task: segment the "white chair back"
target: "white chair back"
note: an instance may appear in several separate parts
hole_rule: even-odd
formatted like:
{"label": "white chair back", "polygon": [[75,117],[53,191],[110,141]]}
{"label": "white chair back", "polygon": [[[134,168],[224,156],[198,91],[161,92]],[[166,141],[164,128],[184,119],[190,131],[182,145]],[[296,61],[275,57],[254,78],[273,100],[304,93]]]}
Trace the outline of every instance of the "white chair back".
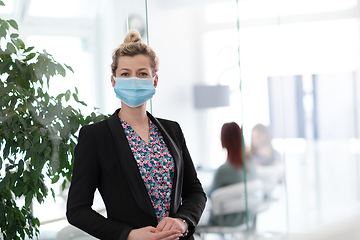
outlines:
{"label": "white chair back", "polygon": [[246,212],[246,200],[248,209],[256,212],[256,208],[263,203],[264,199],[263,182],[260,180],[252,180],[246,182],[246,186],[247,194],[245,194],[245,183],[243,182],[219,188],[214,191],[210,196],[212,204],[212,213],[215,215],[221,215],[239,212]]}

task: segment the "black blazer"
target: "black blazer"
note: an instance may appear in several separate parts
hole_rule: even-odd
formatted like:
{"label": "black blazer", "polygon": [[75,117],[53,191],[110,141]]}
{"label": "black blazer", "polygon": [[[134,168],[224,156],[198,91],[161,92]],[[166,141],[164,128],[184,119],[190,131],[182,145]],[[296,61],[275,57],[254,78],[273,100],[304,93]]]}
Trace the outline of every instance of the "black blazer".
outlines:
{"label": "black blazer", "polygon": [[[118,117],[119,109],[111,117],[98,123],[82,127],[79,134],[78,144],[75,149],[75,158],[71,185],[69,191],[67,205],[67,216],[69,223],[100,239],[126,239],[129,233],[133,229],[149,226],[157,227],[157,218],[146,188],[140,175],[139,170]],[[154,118],[151,114],[147,113],[152,122],[156,125],[163,136],[167,146],[173,157],[175,165],[174,179],[170,209],[170,216],[185,219],[189,224],[189,233],[186,239],[193,239],[192,235],[199,220],[205,206],[206,196],[199,181],[185,142],[184,136],[178,123],[167,120]],[[107,217],[103,217],[91,208],[93,201],[95,189],[99,190],[106,208]]]}

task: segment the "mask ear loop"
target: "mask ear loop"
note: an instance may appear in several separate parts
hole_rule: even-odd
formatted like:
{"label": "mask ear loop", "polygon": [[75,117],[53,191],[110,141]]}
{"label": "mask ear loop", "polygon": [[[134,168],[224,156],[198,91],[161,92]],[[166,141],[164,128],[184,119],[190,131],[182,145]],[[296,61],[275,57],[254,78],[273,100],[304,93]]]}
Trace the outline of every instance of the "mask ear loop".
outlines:
{"label": "mask ear loop", "polygon": [[111,75],[111,79],[112,85],[114,88],[116,84],[116,79],[114,75]]}

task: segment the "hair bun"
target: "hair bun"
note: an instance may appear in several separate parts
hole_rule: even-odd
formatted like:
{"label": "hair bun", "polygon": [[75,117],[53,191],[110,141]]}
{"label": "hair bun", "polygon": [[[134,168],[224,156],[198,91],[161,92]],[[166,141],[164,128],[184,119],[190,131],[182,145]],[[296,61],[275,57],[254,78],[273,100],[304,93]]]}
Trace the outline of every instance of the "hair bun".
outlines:
{"label": "hair bun", "polygon": [[124,43],[139,42],[141,43],[141,37],[139,31],[135,29],[130,29],[132,30],[129,30],[124,40]]}

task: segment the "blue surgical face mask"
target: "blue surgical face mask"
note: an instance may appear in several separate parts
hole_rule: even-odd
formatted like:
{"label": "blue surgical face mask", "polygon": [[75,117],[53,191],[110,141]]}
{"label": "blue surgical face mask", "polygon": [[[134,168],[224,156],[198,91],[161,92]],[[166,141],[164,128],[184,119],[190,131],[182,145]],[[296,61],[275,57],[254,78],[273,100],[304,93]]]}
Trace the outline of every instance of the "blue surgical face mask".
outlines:
{"label": "blue surgical face mask", "polygon": [[155,93],[154,78],[142,78],[132,77],[130,78],[115,78],[116,83],[114,87],[115,92],[117,97],[127,105],[132,108],[137,107],[141,105],[151,98],[152,98]]}

